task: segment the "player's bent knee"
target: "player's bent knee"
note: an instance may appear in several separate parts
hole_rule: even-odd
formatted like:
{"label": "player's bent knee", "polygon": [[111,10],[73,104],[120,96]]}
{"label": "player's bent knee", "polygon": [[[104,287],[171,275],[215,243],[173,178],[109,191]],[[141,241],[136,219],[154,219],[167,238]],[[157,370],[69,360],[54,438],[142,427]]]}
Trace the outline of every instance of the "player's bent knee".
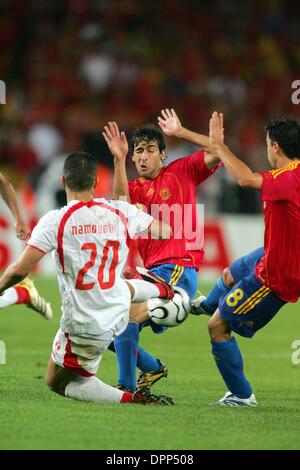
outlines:
{"label": "player's bent knee", "polygon": [[53,380],[51,380],[51,378],[47,375],[46,374],[45,381],[45,382],[47,386],[51,391],[56,392],[55,384]]}
{"label": "player's bent knee", "polygon": [[53,361],[51,357],[49,360],[48,367],[45,379],[46,384],[50,390],[56,393],[64,396],[65,388],[68,383],[74,378],[73,374],[64,368],[56,365]]}
{"label": "player's bent knee", "polygon": [[212,335],[215,330],[216,326],[214,319],[211,317],[208,322],[208,331],[210,335],[211,337]]}
{"label": "player's bent knee", "polygon": [[235,282],[231,273],[229,267],[226,267],[223,272],[222,279],[223,277],[223,281],[226,286],[227,287],[231,289],[234,286]]}
{"label": "player's bent knee", "polygon": [[53,392],[63,396],[65,395],[65,388],[67,384],[66,381],[58,381],[54,378],[53,380],[49,379],[46,375],[45,382],[49,389],[50,390]]}
{"label": "player's bent knee", "polygon": [[131,304],[130,313],[129,318],[130,316],[130,320],[139,324],[147,320],[148,318],[148,311],[147,302],[142,302],[144,303],[135,304]]}
{"label": "player's bent knee", "polygon": [[208,322],[208,329],[210,337],[212,341],[225,341],[230,339],[230,330],[227,324],[227,322],[222,319],[218,310],[217,310],[215,314],[212,316]]}

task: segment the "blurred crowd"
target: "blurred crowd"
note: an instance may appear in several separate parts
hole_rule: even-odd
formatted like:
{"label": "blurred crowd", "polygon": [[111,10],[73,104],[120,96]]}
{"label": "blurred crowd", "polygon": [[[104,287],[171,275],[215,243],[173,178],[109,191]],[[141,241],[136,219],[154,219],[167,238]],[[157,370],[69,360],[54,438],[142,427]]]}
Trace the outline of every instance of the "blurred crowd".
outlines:
{"label": "blurred crowd", "polygon": [[[8,0],[2,0],[0,6],[0,79],[6,82],[7,103],[0,106],[0,167],[14,182],[15,186],[34,190],[43,211],[63,203],[64,197],[57,180],[65,154],[78,149],[85,149],[98,157],[101,184],[98,195],[109,195],[111,191],[112,160],[101,133],[107,120],[115,120],[130,135],[134,127],[155,121],[162,108],[174,107],[186,128],[207,133],[209,115],[215,108],[225,113],[226,140],[233,150],[256,170],[267,170],[264,123],[270,117],[292,115],[300,118],[300,107],[291,103],[291,85],[300,75],[299,0],[214,0]],[[200,189],[199,200],[206,202],[209,212],[260,212],[260,205],[256,193],[240,190],[222,170]],[[195,150],[186,143],[168,138],[168,162]],[[131,177],[136,176],[129,158],[128,170]]]}

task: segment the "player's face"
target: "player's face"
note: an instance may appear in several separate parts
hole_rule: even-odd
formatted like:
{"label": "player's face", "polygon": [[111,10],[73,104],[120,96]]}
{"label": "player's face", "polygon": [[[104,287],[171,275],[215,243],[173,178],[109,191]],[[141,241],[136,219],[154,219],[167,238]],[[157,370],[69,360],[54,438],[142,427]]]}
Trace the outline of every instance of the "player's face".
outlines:
{"label": "player's face", "polygon": [[276,155],[274,152],[274,145],[268,135],[267,133],[266,137],[267,151],[267,157],[270,164],[272,168],[275,168],[276,166]]}
{"label": "player's face", "polygon": [[159,173],[162,166],[162,161],[165,156],[164,152],[160,152],[157,141],[154,140],[149,142],[143,141],[140,142],[135,146],[133,154],[133,161],[135,164],[139,176],[143,177],[147,179],[152,179],[156,177]]}

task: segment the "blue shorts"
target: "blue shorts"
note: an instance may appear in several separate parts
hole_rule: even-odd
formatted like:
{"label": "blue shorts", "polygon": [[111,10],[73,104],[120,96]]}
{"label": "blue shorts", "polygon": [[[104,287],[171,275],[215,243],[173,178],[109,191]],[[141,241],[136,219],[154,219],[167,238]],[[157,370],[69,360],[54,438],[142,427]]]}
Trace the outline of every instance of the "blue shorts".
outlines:
{"label": "blue shorts", "polygon": [[234,286],[228,293],[219,300],[219,309],[221,317],[228,322],[230,329],[244,337],[251,338],[255,333],[269,322],[286,302],[279,299],[268,287],[261,284],[252,272],[237,283]]}
{"label": "blue shorts", "polygon": [[[166,281],[166,282],[172,286],[177,286],[183,288],[187,293],[192,300],[195,295],[197,290],[198,282],[198,273],[195,268],[189,267],[185,267],[174,264],[169,263],[150,267],[149,270]],[[150,320],[146,320],[146,321],[140,324],[139,327],[140,331],[144,326],[151,326],[153,332],[158,334],[163,332],[169,328],[167,327],[156,324]]]}
{"label": "blue shorts", "polygon": [[264,251],[264,247],[260,247],[246,255],[239,258],[232,263],[229,267],[230,271],[235,282],[237,282],[244,278],[254,271],[254,267],[259,261],[263,255]]}

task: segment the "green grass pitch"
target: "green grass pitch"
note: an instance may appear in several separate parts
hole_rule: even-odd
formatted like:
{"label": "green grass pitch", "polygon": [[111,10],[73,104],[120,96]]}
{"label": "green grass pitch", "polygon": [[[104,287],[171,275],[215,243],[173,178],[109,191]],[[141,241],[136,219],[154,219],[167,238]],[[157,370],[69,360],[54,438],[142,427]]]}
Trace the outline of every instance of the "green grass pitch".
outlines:
{"label": "green grass pitch", "polygon": [[[43,381],[44,375],[53,337],[57,329],[60,315],[60,303],[56,281],[47,279],[37,279],[36,283],[43,295],[52,300],[56,318],[51,322],[44,321],[34,312],[22,306],[15,306],[0,311],[0,339],[5,341],[7,349],[7,364],[0,366],[1,383],[0,390],[0,449],[100,449],[104,450],[143,449],[161,450],[202,449],[300,449],[300,365],[293,365],[291,361],[291,344],[296,339],[300,339],[298,304],[286,306],[269,325],[252,340],[238,339],[245,361],[245,370],[260,404],[256,409],[219,408],[215,403],[226,391],[211,357],[206,325],[207,318],[190,316],[184,324],[161,335],[156,335],[146,328],[141,336],[141,345],[169,365],[169,377],[157,383],[153,390],[158,393],[170,393],[177,405],[170,407],[158,407],[131,405],[105,405],[84,403],[61,397],[49,391]],[[98,373],[103,380],[113,384],[117,379],[117,368],[114,354],[108,351],[104,356]]]}

